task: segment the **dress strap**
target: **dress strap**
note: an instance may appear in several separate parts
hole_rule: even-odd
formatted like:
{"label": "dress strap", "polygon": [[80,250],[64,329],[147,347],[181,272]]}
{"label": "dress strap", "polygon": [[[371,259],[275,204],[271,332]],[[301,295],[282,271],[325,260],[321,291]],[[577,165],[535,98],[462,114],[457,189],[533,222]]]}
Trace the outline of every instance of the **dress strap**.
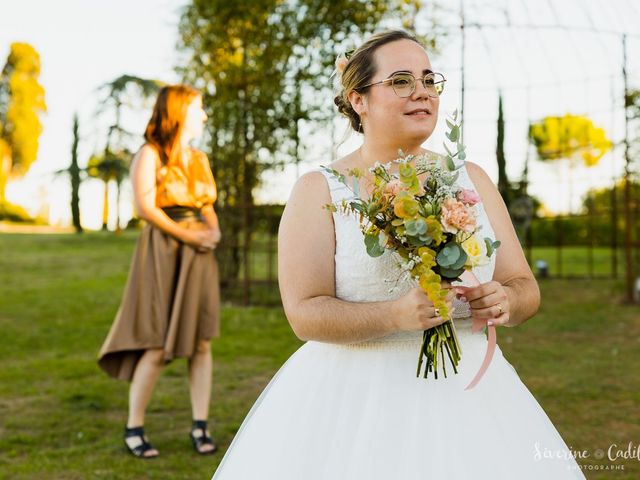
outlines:
{"label": "dress strap", "polygon": [[472,190],[477,193],[478,192],[475,186],[468,173],[466,162],[463,162],[463,165],[456,171],[460,173],[459,174],[457,182],[460,186],[467,189]]}
{"label": "dress strap", "polygon": [[320,172],[325,176],[330,191],[332,202],[334,203],[353,198],[354,194],[352,190],[348,188],[345,184],[341,182],[330,173],[322,168],[318,168],[314,170]]}

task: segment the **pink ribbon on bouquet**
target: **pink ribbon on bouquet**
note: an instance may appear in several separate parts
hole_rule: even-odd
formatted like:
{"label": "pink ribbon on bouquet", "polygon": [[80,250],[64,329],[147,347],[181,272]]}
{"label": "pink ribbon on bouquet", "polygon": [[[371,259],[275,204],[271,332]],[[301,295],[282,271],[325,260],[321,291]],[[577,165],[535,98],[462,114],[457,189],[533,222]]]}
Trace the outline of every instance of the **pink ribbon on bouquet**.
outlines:
{"label": "pink ribbon on bouquet", "polygon": [[[486,353],[480,368],[465,390],[469,390],[476,386],[483,376],[488,368],[492,360],[495,351],[497,338],[495,325],[487,325],[488,319],[482,319],[472,318],[472,332],[477,333],[485,326],[487,326],[488,332],[488,343]],[[469,270],[465,270],[460,277],[464,281],[474,287],[480,285],[480,283],[475,275]]]}

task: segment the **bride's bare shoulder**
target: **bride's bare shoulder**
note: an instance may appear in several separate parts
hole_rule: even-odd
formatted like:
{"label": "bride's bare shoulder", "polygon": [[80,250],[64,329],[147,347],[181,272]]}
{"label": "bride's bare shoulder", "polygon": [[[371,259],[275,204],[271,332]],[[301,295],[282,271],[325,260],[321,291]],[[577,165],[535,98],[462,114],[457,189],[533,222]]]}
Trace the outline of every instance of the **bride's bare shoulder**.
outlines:
{"label": "bride's bare shoulder", "polygon": [[330,191],[325,174],[321,171],[324,167],[345,174],[352,168],[352,154],[350,154],[315,170],[307,172],[299,177],[295,183],[290,196],[289,203],[293,200],[306,199],[312,201],[320,199],[326,203],[330,201]]}
{"label": "bride's bare shoulder", "polygon": [[465,165],[468,175],[481,198],[488,215],[493,221],[510,222],[510,218],[505,204],[502,197],[493,181],[481,166],[473,162],[465,161]]}
{"label": "bride's bare shoulder", "polygon": [[465,166],[468,174],[470,178],[477,188],[483,190],[491,189],[495,189],[495,185],[484,169],[479,165],[473,162],[469,161],[465,161]]}

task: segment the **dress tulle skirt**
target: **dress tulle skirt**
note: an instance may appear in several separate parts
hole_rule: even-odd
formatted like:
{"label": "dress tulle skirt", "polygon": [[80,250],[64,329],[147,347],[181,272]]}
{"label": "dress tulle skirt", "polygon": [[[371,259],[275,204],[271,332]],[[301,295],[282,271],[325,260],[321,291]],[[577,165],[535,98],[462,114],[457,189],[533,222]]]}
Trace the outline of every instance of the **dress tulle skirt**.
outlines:
{"label": "dress tulle skirt", "polygon": [[449,370],[447,378],[417,378],[415,374],[421,337],[421,332],[351,346],[306,342],[283,366],[260,396],[246,418],[215,474],[213,480],[323,480],[516,479],[546,480],[584,478],[569,449],[541,407],[497,348],[492,363],[482,380],[473,390],[464,390],[479,368],[485,353],[487,341],[484,333],[471,333],[469,320],[456,321],[463,356],[457,375]]}

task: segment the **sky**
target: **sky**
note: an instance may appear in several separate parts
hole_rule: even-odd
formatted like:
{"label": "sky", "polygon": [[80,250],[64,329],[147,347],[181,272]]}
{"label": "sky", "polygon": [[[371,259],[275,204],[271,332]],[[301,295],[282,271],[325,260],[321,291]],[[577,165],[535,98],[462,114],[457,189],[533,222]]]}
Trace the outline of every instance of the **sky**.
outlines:
{"label": "sky", "polygon": [[[640,88],[640,5],[635,0],[566,0],[562,2],[534,0],[465,1],[465,137],[468,159],[480,165],[497,181],[497,167],[495,159],[498,89],[503,93],[506,127],[507,172],[512,180],[519,179],[525,159],[529,157],[531,193],[539,197],[550,211],[561,212],[578,205],[585,189],[610,185],[613,177],[621,174],[624,160],[621,147],[608,154],[593,168],[575,167],[571,184],[567,180],[567,163],[547,164],[538,161],[526,140],[527,124],[548,115],[578,114],[587,115],[617,143],[624,137],[624,127],[621,32],[628,33],[628,75],[630,87]],[[171,83],[179,81],[174,69],[182,61],[176,49],[179,12],[188,0],[57,0],[0,0],[0,63],[4,63],[12,41],[31,43],[41,55],[42,71],[40,80],[45,89],[48,111],[44,118],[38,158],[24,178],[9,184],[6,197],[35,214],[45,215],[53,225],[69,225],[70,217],[68,180],[52,173],[69,166],[73,113],[79,113],[81,134],[80,163],[83,167],[99,142],[99,126],[95,121],[98,87],[124,73]],[[443,152],[446,114],[461,107],[461,46],[459,0],[439,1],[445,8],[440,20],[451,27],[450,35],[441,39],[441,55],[430,54],[431,64],[447,78],[446,90],[441,99],[439,125],[424,146]],[[361,138],[355,134],[331,153],[346,129],[346,121],[337,117],[332,128],[320,133],[324,141],[309,141],[302,166],[266,174],[256,198],[263,202],[285,202],[298,175],[358,147]],[[103,191],[101,181],[87,180],[80,187],[82,224],[89,228],[100,228]],[[126,182],[120,208],[124,222],[132,215],[130,185]],[[142,134],[148,116],[141,115],[128,119],[132,129]],[[112,210],[109,224],[113,227],[116,213]],[[110,195],[115,203],[115,188]]]}
{"label": "sky", "polygon": [[[72,137],[72,122],[74,111],[79,113],[81,142],[79,149],[80,163],[83,167],[95,148],[97,128],[93,120],[97,105],[97,88],[125,73],[172,83],[180,80],[173,70],[180,60],[176,49],[179,9],[185,4],[185,0],[60,0],[55,2],[43,0],[0,0],[0,62],[4,63],[12,42],[26,42],[34,46],[41,56],[42,71],[40,81],[45,89],[48,111],[44,118],[38,158],[22,181],[11,182],[7,190],[8,199],[22,205],[32,213],[47,211],[51,223],[65,225],[70,223],[70,188],[65,177],[55,177],[51,173],[69,166]],[[103,184],[95,179],[82,183],[80,194],[82,223],[89,228],[100,228],[101,222]],[[127,183],[122,204],[122,215],[125,220],[131,215],[130,187]],[[137,124],[137,131],[144,129],[145,119]]]}

